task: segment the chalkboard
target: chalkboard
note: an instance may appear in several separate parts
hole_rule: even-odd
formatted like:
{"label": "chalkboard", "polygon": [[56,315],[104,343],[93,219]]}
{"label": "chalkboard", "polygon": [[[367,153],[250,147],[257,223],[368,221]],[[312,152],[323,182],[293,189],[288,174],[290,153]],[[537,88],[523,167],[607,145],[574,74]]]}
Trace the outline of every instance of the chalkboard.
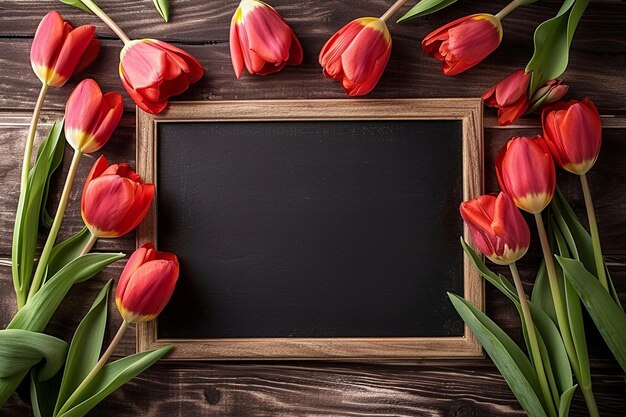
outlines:
{"label": "chalkboard", "polygon": [[[447,297],[446,292],[474,294],[458,238],[464,233],[457,206],[469,193],[480,189],[480,128],[467,128],[477,120],[477,100],[453,101],[454,114],[447,105],[436,114],[424,114],[428,101],[405,100],[373,101],[340,101],[195,103],[176,105],[165,115],[139,123],[150,126],[148,138],[139,140],[138,157],[150,148],[151,161],[148,175],[157,185],[156,211],[147,220],[153,222],[139,238],[156,241],[159,249],[178,254],[182,275],[170,303],[151,329],[147,344],[181,341],[175,353],[184,358],[364,357],[427,356],[429,344],[447,341],[465,342],[465,354],[480,353]],[[433,356],[459,355],[457,344],[450,349],[433,351]],[[470,154],[479,159],[471,164],[467,159]],[[397,116],[400,109],[410,115]]]}

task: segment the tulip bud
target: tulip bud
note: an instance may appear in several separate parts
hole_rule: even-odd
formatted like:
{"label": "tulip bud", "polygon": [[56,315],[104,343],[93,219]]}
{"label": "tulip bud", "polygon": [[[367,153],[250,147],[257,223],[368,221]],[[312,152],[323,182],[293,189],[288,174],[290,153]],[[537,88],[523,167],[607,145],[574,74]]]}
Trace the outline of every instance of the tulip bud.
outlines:
{"label": "tulip bud", "polygon": [[371,17],[364,17],[353,21],[344,26],[326,42],[319,55],[319,62],[323,69],[323,74],[327,77],[339,81],[348,95],[353,96],[360,96],[368,94],[376,85],[384,71],[390,56],[392,39],[386,24],[382,19]]}
{"label": "tulip bud", "polygon": [[84,153],[91,153],[100,149],[109,139],[120,121],[123,111],[123,103],[121,95],[116,92],[110,92],[103,95],[97,83],[91,79],[85,79],[78,84],[72,92],[67,102],[65,112],[65,135],[68,142],[74,149]]}
{"label": "tulip bud", "polygon": [[282,70],[286,64],[297,65],[302,62],[303,54],[301,45],[297,37],[278,12],[272,7],[262,1],[252,0],[242,0],[231,20],[230,33],[230,50],[233,67],[237,78],[241,77],[244,65],[250,74],[267,75]]}
{"label": "tulip bud", "polygon": [[154,320],[166,306],[172,296],[179,274],[179,265],[176,255],[165,252],[157,252],[152,244],[148,242],[132,254],[121,275],[116,290],[116,305],[123,319],[130,323],[139,323]]}
{"label": "tulip bud", "polygon": [[196,82],[202,78],[204,70],[198,60],[188,53],[165,42],[152,39],[132,40],[126,43],[120,54],[120,63],[119,70],[121,81],[130,96],[141,109],[152,114],[157,114],[164,110],[170,97],[181,94],[188,89],[189,85]]}
{"label": "tulip bud", "polygon": [[574,100],[558,103],[545,109],[542,114],[542,121],[545,141],[557,164],[563,169],[572,173],[580,175],[586,174],[594,165],[600,152],[602,137],[602,123],[598,112],[593,102],[586,98],[581,101]]}
{"label": "tulip bud", "polygon": [[498,47],[502,39],[503,33],[502,27],[499,19],[493,15],[484,13],[467,16],[454,21],[432,32],[423,39],[422,44],[423,51],[431,55],[442,63],[442,70],[445,75],[457,75],[480,63]]}
{"label": "tulip bud", "polygon": [[463,202],[460,207],[460,213],[467,226],[473,241],[483,254],[493,262],[500,265],[509,265],[524,256],[530,244],[530,231],[526,222],[511,198],[505,193],[501,192],[498,196],[492,195],[483,195],[478,198]]}
{"label": "tulip bud", "polygon": [[123,236],[135,228],[144,218],[149,208],[154,196],[155,189],[153,184],[145,184],[137,174],[125,163],[110,165],[105,157],[101,156],[94,164],[85,182],[81,203],[81,211],[84,222],[94,237],[113,238]]}
{"label": "tulip bud", "polygon": [[99,42],[94,39],[95,27],[91,25],[81,26],[75,29],[65,21],[57,11],[51,11],[43,18],[38,27],[32,44],[30,57],[33,70],[42,83],[55,87],[62,87],[77,69],[83,68],[90,64],[95,58],[99,49]]}
{"label": "tulip bud", "polygon": [[545,143],[539,135],[535,138],[519,137],[510,139],[501,150],[496,161],[496,173],[501,189],[510,196],[518,207],[532,214],[538,214],[551,202],[556,186],[556,174],[553,160]]}
{"label": "tulip bud", "polygon": [[537,110],[541,110],[545,105],[559,101],[567,92],[569,88],[567,85],[563,84],[563,80],[556,79],[547,81],[545,85],[538,89],[533,95],[530,100],[530,105],[529,112],[533,112]]}

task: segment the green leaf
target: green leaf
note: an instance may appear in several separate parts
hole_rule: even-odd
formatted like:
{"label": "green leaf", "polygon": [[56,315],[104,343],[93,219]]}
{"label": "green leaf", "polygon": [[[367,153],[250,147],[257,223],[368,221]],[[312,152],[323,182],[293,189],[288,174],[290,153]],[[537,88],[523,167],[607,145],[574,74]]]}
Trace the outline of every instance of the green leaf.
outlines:
{"label": "green leaf", "polygon": [[14,328],[35,331],[43,331],[48,322],[67,293],[74,284],[82,282],[92,277],[110,264],[124,257],[124,254],[89,253],[72,261],[58,272],[45,284],[41,288],[15,316],[7,328]]}
{"label": "green leaf", "polygon": [[566,278],[572,285],[578,294],[607,345],[624,371],[626,372],[626,314],[622,308],[614,302],[612,298],[595,276],[585,269],[584,265],[578,261],[557,256],[558,261],[563,269]]}
{"label": "green leaf", "polygon": [[458,0],[422,0],[419,2],[396,22],[399,23],[412,18],[429,15],[443,9],[456,2]]}
{"label": "green leaf", "polygon": [[576,389],[578,385],[574,385],[563,393],[561,396],[559,408],[559,417],[569,417],[569,411],[572,399]]}
{"label": "green leaf", "polygon": [[534,38],[534,53],[526,68],[526,72],[532,72],[532,76],[529,91],[529,97],[547,81],[559,77],[567,67],[569,59],[569,48],[577,25],[590,0],[567,0],[557,15],[539,25],[535,31]]}
{"label": "green leaf", "polygon": [[87,12],[92,13],[93,13],[82,1],[78,0],[60,0],[61,2],[71,6],[73,6]]}
{"label": "green leaf", "polygon": [[553,302],[551,290],[549,283],[549,278],[547,274],[547,268],[543,259],[538,271],[532,291],[531,299],[534,304],[548,315],[551,320],[555,323],[557,322],[556,313]]}
{"label": "green leaf", "polygon": [[36,367],[30,371],[30,398],[34,417],[53,417],[54,409],[61,381],[62,372],[58,372],[54,377],[46,381],[39,381],[36,375]]}
{"label": "green leaf", "polygon": [[55,408],[55,413],[57,413],[76,389],[98,362],[100,355],[106,327],[108,303],[108,296],[112,281],[109,281],[100,292],[89,311],[85,316],[78,326],[71,343],[67,357],[66,365]]}
{"label": "green leaf", "polygon": [[58,372],[63,365],[68,347],[67,342],[47,334],[18,329],[6,329],[0,331],[0,378],[7,378],[27,371],[33,366],[44,360],[46,362],[39,371],[38,378],[42,380],[48,379]]}
{"label": "green leaf", "polygon": [[483,313],[470,303],[455,294],[448,293],[449,297],[460,316],[479,340],[485,350],[489,355],[509,386],[522,407],[530,417],[547,417],[540,399],[541,393],[537,376],[529,360],[510,337]]}
{"label": "green leaf", "polygon": [[[50,182],[52,175],[59,167],[63,159],[65,147],[65,139],[63,130],[62,129],[59,138],[56,142],[56,146],[53,148],[50,160],[49,172],[44,187],[44,191],[42,200],[40,221],[43,226],[48,229],[52,226],[53,218],[47,211],[46,206],[48,199]],[[37,160],[41,157],[51,153],[51,150],[45,148],[47,147],[40,146],[38,151]],[[59,123],[63,124],[63,120]]]}
{"label": "green leaf", "polygon": [[86,414],[105,398],[120,387],[147,369],[173,348],[173,346],[167,346],[162,348],[150,351],[138,353],[118,360],[108,364],[104,367],[88,385],[84,392],[76,399],[76,405],[56,417],[81,417]]}
{"label": "green leaf", "polygon": [[46,140],[40,145],[37,158],[29,173],[27,183],[19,198],[15,221],[12,246],[12,274],[18,300],[24,302],[28,293],[32,276],[37,243],[40,216],[40,212],[45,203],[44,194],[51,175],[54,170],[53,166],[58,158],[58,148],[64,146],[63,129],[63,120],[54,124]]}
{"label": "green leaf", "polygon": [[168,0],[153,0],[155,6],[159,14],[161,15],[165,22],[168,22],[169,18],[169,9]]}
{"label": "green leaf", "polygon": [[73,260],[79,257],[82,250],[90,239],[91,233],[85,226],[81,231],[64,241],[54,246],[51,252],[43,282],[45,283],[49,277],[55,274],[64,266]]}
{"label": "green leaf", "polygon": [[488,268],[482,260],[482,257],[477,254],[465,241],[461,236],[460,240],[463,248],[473,266],[474,266],[483,277],[497,288],[506,296],[513,301],[518,302],[517,294],[514,286],[505,278],[501,275],[496,274]]}

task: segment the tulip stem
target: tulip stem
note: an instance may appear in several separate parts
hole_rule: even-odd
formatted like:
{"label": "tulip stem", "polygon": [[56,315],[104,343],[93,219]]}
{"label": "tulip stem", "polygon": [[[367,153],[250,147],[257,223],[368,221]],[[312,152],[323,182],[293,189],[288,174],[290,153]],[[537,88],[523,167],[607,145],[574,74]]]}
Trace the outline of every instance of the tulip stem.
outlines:
{"label": "tulip stem", "polygon": [[46,270],[49,257],[55,243],[69,199],[75,176],[82,154],[79,150],[75,150],[67,176],[59,203],[50,231],[43,249],[28,293],[28,299],[35,295],[40,288],[44,274]]}
{"label": "tulip stem", "polygon": [[81,0],[84,5],[88,8],[108,26],[122,41],[125,45],[127,43],[131,40],[116,23],[101,9],[91,0]]}
{"label": "tulip stem", "polygon": [[522,314],[527,333],[530,346],[531,356],[541,387],[550,416],[556,417],[557,413],[543,364],[536,332],[528,302],[517,267],[514,262],[509,265],[522,310]]}
{"label": "tulip stem", "polygon": [[522,5],[522,1],[521,3],[520,0],[513,0],[499,12],[495,15],[496,18],[501,21],[503,19],[521,5]]}
{"label": "tulip stem", "polygon": [[385,22],[397,12],[408,0],[398,0],[379,18],[384,22]]}
{"label": "tulip stem", "polygon": [[80,256],[82,256],[90,252],[90,251],[96,242],[98,238],[98,237],[90,233],[90,237],[88,241],[81,251]]}
{"label": "tulip stem", "polygon": [[598,278],[600,282],[608,292],[608,281],[603,259],[599,234],[597,222],[589,185],[586,174],[581,174],[580,179],[582,188],[588,217],[589,226],[591,234],[593,251],[594,254]]}
{"label": "tulip stem", "polygon": [[62,406],[56,415],[61,415],[71,408],[85,389],[92,381],[98,373],[106,364],[117,346],[120,342],[129,324],[128,322],[124,320],[110,344],[94,367]]}
{"label": "tulip stem", "polygon": [[31,156],[32,152],[40,113],[48,90],[48,86],[46,83],[42,83],[38,98],[32,115],[25,147],[21,178],[21,193],[23,193],[26,187],[28,176],[30,169]]}
{"label": "tulip stem", "polygon": [[574,345],[567,315],[561,294],[561,289],[557,277],[553,254],[549,242],[545,227],[540,212],[534,214],[548,275],[551,292],[556,314],[559,329],[572,367],[575,374],[579,380],[580,368]]}

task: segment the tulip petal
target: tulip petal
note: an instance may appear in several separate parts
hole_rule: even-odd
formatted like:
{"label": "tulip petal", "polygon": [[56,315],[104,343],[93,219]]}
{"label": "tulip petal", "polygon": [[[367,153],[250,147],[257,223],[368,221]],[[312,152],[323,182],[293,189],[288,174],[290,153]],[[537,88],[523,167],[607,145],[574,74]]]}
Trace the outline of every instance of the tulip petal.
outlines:
{"label": "tulip petal", "polygon": [[136,185],[133,181],[114,175],[101,176],[91,181],[83,196],[85,202],[84,207],[83,219],[94,235],[100,237],[115,236],[118,224],[127,216],[129,210],[134,203]]}
{"label": "tulip petal", "polygon": [[241,78],[243,71],[244,64],[242,52],[240,42],[239,44],[238,26],[235,22],[234,17],[230,27],[229,43],[231,58],[232,65],[237,79]]}
{"label": "tulip petal", "polygon": [[154,260],[156,256],[156,252],[152,243],[148,243],[134,251],[126,264],[118,281],[116,289],[116,302],[122,299],[130,279],[134,272],[142,265],[147,262]]}
{"label": "tulip petal", "polygon": [[134,200],[131,206],[127,208],[127,213],[115,227],[115,233],[120,236],[124,235],[136,228],[146,215],[149,209],[155,194],[155,188],[153,184],[138,184],[135,190]]}
{"label": "tulip petal", "polygon": [[287,60],[289,56],[289,50],[291,43],[291,37],[292,31],[279,14],[272,8],[268,6],[255,7],[249,12],[245,14],[242,29],[247,32],[248,43],[248,47],[258,55],[265,62],[279,63]]}
{"label": "tulip petal", "polygon": [[71,31],[66,38],[61,48],[60,52],[54,65],[54,70],[55,76],[49,81],[49,85],[54,86],[63,86],[67,80],[74,72],[83,54],[90,44],[95,34],[95,26],[91,25],[83,25]]}
{"label": "tulip petal", "polygon": [[103,100],[102,99],[104,118],[99,120],[97,128],[95,132],[93,132],[93,140],[82,149],[84,153],[91,153],[100,149],[110,138],[113,132],[116,128],[120,120],[123,113],[123,101],[121,95],[115,92],[104,93]]}
{"label": "tulip petal", "polygon": [[288,65],[298,65],[302,63],[303,57],[303,50],[300,42],[295,33],[291,32],[291,44],[289,50],[289,56],[287,62]]}
{"label": "tulip petal", "polygon": [[[89,172],[84,184],[83,189],[83,196],[85,195],[85,191],[89,184],[92,180],[99,177],[108,167],[108,159],[103,155],[96,160]],[[84,207],[85,202],[84,197],[81,201],[81,213],[83,213],[85,208]]]}
{"label": "tulip petal", "polygon": [[36,31],[31,48],[30,55],[31,64],[35,72],[42,82],[46,82],[49,74],[52,70],[57,57],[60,51],[60,47],[66,35],[65,28],[65,23],[60,14],[55,11],[51,11],[41,21]]}

